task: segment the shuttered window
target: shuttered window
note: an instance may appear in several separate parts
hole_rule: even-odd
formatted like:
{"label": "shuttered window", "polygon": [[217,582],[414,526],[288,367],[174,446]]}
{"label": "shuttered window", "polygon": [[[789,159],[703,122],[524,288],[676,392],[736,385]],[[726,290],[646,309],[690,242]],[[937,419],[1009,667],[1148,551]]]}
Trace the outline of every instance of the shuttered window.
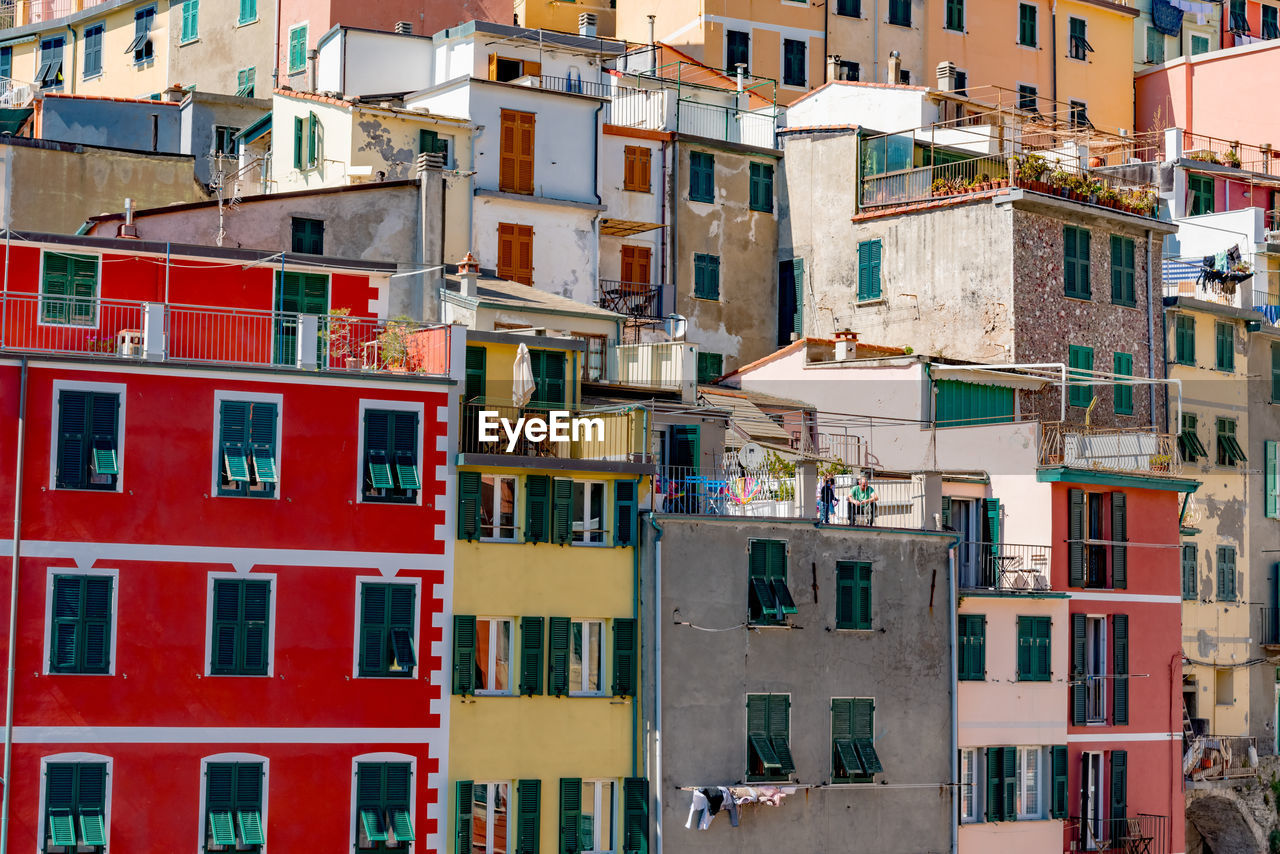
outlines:
{"label": "shuttered window", "polygon": [[559,782],[559,795],[558,848],[559,854],[577,854],[582,848],[581,843],[583,815],[582,806],[582,794],[583,786],[580,778],[561,778]]}
{"label": "shuttered window", "polygon": [[1017,769],[1017,747],[987,747],[986,751],[986,818],[988,822],[1017,821],[1017,806],[1018,776]]}
{"label": "shuttered window", "polygon": [[843,783],[873,782],[874,774],[884,770],[873,745],[874,725],[874,701],[869,698],[835,698],[831,701],[832,761],[832,782]]}
{"label": "shuttered window", "polygon": [[181,12],[181,34],[180,39],[182,43],[193,41],[199,38],[199,0],[184,0]]}
{"label": "shuttered window", "polygon": [[263,764],[254,762],[212,763],[206,764],[206,801],[205,806],[206,846],[226,846],[238,850],[258,851],[265,843],[265,832],[262,820]]}
{"label": "shuttered window", "polygon": [[1195,216],[1204,214],[1215,213],[1215,183],[1213,177],[1202,175],[1190,174],[1186,177],[1189,197],[1189,216]]}
{"label": "shuttered window", "polygon": [[307,26],[303,25],[290,29],[288,37],[288,74],[300,73],[306,69]]}
{"label": "shuttered window", "polygon": [[838,561],[836,565],[836,629],[867,630],[872,629],[872,563],[859,561]]}
{"label": "shuttered window", "polygon": [[778,329],[777,342],[778,346],[784,346],[792,340],[792,336],[801,337],[804,333],[804,261],[801,257],[779,262],[778,311]]}
{"label": "shuttered window", "polygon": [[552,482],[551,521],[551,533],[550,542],[559,545],[569,545],[573,540],[574,504],[574,483],[571,479],[563,478],[555,478]]}
{"label": "shuttered window", "polygon": [[41,300],[40,324],[97,326],[97,301],[99,282],[99,259],[95,256],[74,254],[46,250],[42,254]]}
{"label": "shuttered window", "polygon": [[271,583],[264,580],[232,579],[215,579],[213,591],[213,621],[212,625],[210,673],[216,675],[264,675],[268,674],[271,600]]}
{"label": "shuttered window", "polygon": [[218,496],[271,497],[275,495],[278,480],[277,467],[277,407],[276,403],[222,400],[219,407],[219,431]]}
{"label": "shuttered window", "polygon": [[723,375],[723,354],[699,350],[697,361],[697,383],[702,384],[709,384],[714,382]]}
{"label": "shuttered window", "polygon": [[1197,415],[1183,412],[1181,430],[1178,437],[1178,444],[1180,455],[1185,462],[1194,462],[1199,458],[1207,456],[1207,452],[1203,444],[1198,438],[1197,427]]}
{"label": "shuttered window", "polygon": [[986,621],[984,615],[970,614],[958,614],[958,656],[959,680],[964,681],[985,681],[985,631]]}
{"label": "shuttered window", "polygon": [[300,217],[291,217],[291,244],[293,253],[324,255],[324,224],[322,220]]}
{"label": "shuttered window", "polygon": [[1117,380],[1113,391],[1115,413],[1119,415],[1133,415],[1133,386],[1122,382],[1120,378],[1133,376],[1133,354],[1117,352],[1113,354],[1113,373],[1117,375]]}
{"label": "shuttered window", "polygon": [[[1175,360],[1178,364],[1189,365],[1195,365],[1195,320],[1192,316],[1180,314],[1175,317]],[[1277,364],[1277,358],[1273,355],[1273,372]]]}
{"label": "shuttered window", "polygon": [[1086,531],[1085,526],[1086,504],[1084,491],[1079,489],[1068,489],[1068,530],[1069,586],[1080,587],[1084,585],[1085,575],[1085,543]]}
{"label": "shuttered window", "polygon": [[708,152],[690,151],[689,200],[698,202],[711,203],[715,202],[714,161],[714,156]]}
{"label": "shuttered window", "polygon": [[882,244],[881,240],[875,239],[858,243],[858,286],[857,297],[858,301],[866,301],[880,299],[882,295],[881,282],[881,266]]}
{"label": "shuttered window", "polygon": [[465,369],[464,400],[470,402],[484,399],[486,391],[487,350],[482,346],[466,346]]}
{"label": "shuttered window", "polygon": [[749,173],[750,180],[749,189],[749,206],[751,210],[762,212],[773,212],[774,186],[774,167],[770,164],[751,162]]}
{"label": "shuttered window", "polygon": [[694,296],[701,299],[714,300],[720,300],[720,257],[716,255],[700,253],[694,253]]}
{"label": "shuttered window", "polygon": [[1127,588],[1127,515],[1127,496],[1122,492],[1110,492],[1111,530],[1110,534],[1111,576],[1111,587],[1117,589]]}
{"label": "shuttered window", "polygon": [[551,536],[552,505],[551,486],[551,478],[546,475],[527,475],[525,479],[525,507],[526,511],[525,528],[525,541],[532,543],[550,542]]}
{"label": "shuttered window", "polygon": [[134,57],[134,62],[140,64],[152,60],[154,56],[154,46],[150,36],[157,10],[154,4],[135,11],[135,29],[134,38],[127,47],[126,54],[131,51]]}
{"label": "shuttered window", "polygon": [[911,27],[911,0],[889,0],[889,14],[888,23],[894,25],[906,27]]}
{"label": "shuttered window", "polygon": [[1280,518],[1280,463],[1280,444],[1275,441],[1264,441],[1264,498],[1265,514],[1267,518]]}
{"label": "shuttered window", "polygon": [[1050,748],[1051,783],[1050,817],[1054,819],[1067,818],[1069,809],[1068,788],[1068,755],[1066,745],[1055,745]]}
{"label": "shuttered window", "polygon": [[572,622],[568,617],[549,617],[548,622],[547,655],[547,693],[553,696],[562,697],[568,695],[570,688],[570,641]]}
{"label": "shuttered window", "polygon": [[106,801],[107,767],[105,763],[48,763],[45,767],[45,794],[44,849],[54,846],[63,846],[73,851],[80,845],[101,851],[106,843]]}
{"label": "shuttered window", "polygon": [[1071,614],[1071,661],[1070,686],[1071,722],[1074,725],[1084,725],[1086,721],[1086,669],[1087,617],[1083,614]]}
{"label": "shuttered window", "polygon": [[750,36],[748,32],[733,30],[726,30],[725,71],[732,75],[736,75],[738,71],[738,65],[742,66],[741,72],[745,75],[750,73]]}
{"label": "shuttered window", "polygon": [[1064,288],[1066,296],[1086,300],[1091,298],[1090,269],[1090,252],[1091,236],[1089,230],[1068,225],[1064,227]]}
{"label": "shuttered window", "polygon": [[837,15],[852,17],[861,17],[861,4],[860,0],[837,0],[835,11]]}
{"label": "shuttered window", "polygon": [[243,24],[255,21],[258,17],[257,10],[257,0],[240,0],[239,5],[239,12],[238,23]]}
{"label": "shuttered window", "polygon": [[368,409],[364,414],[364,461],[363,500],[371,502],[415,503],[421,486],[418,470],[418,428],[419,416],[416,411]]}
{"label": "shuttered window", "polygon": [[805,41],[801,40],[783,39],[783,85],[795,87],[805,87],[807,83],[807,45]]}
{"label": "shuttered window", "polygon": [[624,180],[623,189],[628,191],[651,193],[651,150],[643,146],[629,146],[624,148]]}
{"label": "shuttered window", "polygon": [[[84,53],[84,70],[83,75],[85,80],[102,74],[102,44],[105,31],[105,24],[98,24],[86,29],[84,35],[85,44]],[[0,62],[0,77],[9,78],[11,75]]]}
{"label": "shuttered window", "polygon": [[55,575],[53,581],[53,609],[50,642],[50,673],[106,674],[110,669],[113,611],[113,580],[111,576],[93,575]]}
{"label": "shuttered window", "polygon": [[416,661],[414,645],[416,614],[416,590],[413,584],[362,583],[360,589],[359,665],[357,674],[362,677],[412,677]]}
{"label": "shuttered window", "polygon": [[120,475],[119,450],[119,395],[112,393],[60,390],[58,400],[58,429],[55,486],[62,489],[90,489],[115,491]]}
{"label": "shuttered window", "polygon": [[498,227],[498,254],[497,275],[501,278],[527,285],[533,285],[533,243],[534,231],[532,226],[506,223],[500,223]]}
{"label": "shuttered window", "polygon": [[235,93],[238,97],[254,97],[256,67],[250,67],[237,70],[237,89]]}
{"label": "shuttered window", "polygon": [[1216,551],[1217,563],[1217,600],[1225,602],[1235,602],[1237,597],[1236,572],[1236,551],[1234,547],[1226,546],[1218,546]]}
{"label": "shuttered window", "polygon": [[[324,331],[329,309],[328,279],[327,275],[285,271],[277,273],[276,316],[273,333],[273,364],[298,365],[298,320],[287,315],[306,314],[318,315],[319,330]],[[327,343],[324,335],[318,335],[316,342],[316,353],[317,365],[327,365],[325,358]]]}
{"label": "shuttered window", "polygon": [[1236,421],[1233,419],[1217,418],[1217,464],[1221,466],[1234,466],[1238,463],[1248,462],[1246,457],[1236,438]]}
{"label": "shuttered window", "polygon": [[476,641],[476,618],[472,615],[455,615],[453,619],[453,662],[452,693],[456,695],[466,695],[473,694],[475,689]]}
{"label": "shuttered window", "polygon": [[1125,725],[1129,723],[1129,626],[1128,615],[1116,614],[1112,616],[1112,660],[1113,724],[1118,725]]}
{"label": "shuttered window", "polygon": [[1025,46],[1035,47],[1038,43],[1037,34],[1037,6],[1026,3],[1019,3],[1019,14],[1018,43]]}
{"label": "shuttered window", "polygon": [[481,525],[481,474],[477,472],[458,472],[458,507],[457,536],[459,540],[471,541],[479,538]]}
{"label": "shuttered window", "polygon": [[412,770],[410,762],[364,763],[357,763],[356,784],[356,847],[387,849],[395,847],[407,848],[406,844],[415,840],[411,812],[411,792]]}
{"label": "shuttered window", "polygon": [[649,815],[650,793],[649,781],[644,778],[625,778],[623,782],[623,826],[622,849],[625,854],[649,854],[650,819]]}
{"label": "shuttered window", "polygon": [[300,170],[314,169],[319,165],[321,136],[322,131],[321,124],[317,115],[312,111],[305,117],[298,116],[294,118],[294,153],[293,164],[295,169]]}
{"label": "shuttered window", "polygon": [[1229,372],[1234,370],[1234,328],[1232,323],[1215,322],[1215,368],[1220,371],[1225,371]]}
{"label": "shuttered window", "polygon": [[612,621],[613,639],[612,670],[613,675],[612,692],[614,696],[635,696],[637,688],[638,638],[636,620],[632,618],[616,618]]}
{"label": "shuttered window", "polygon": [[749,622],[759,625],[785,625],[786,615],[796,614],[796,607],[789,590],[787,579],[787,542],[780,540],[750,539],[749,544]]}
{"label": "shuttered window", "polygon": [[535,387],[529,406],[536,409],[546,409],[563,408],[566,400],[566,360],[564,351],[530,350],[530,358]]}
{"label": "shuttered window", "polygon": [[1198,596],[1197,559],[1198,553],[1197,547],[1193,544],[1184,544],[1181,549],[1182,599],[1187,600],[1196,600]]}
{"label": "shuttered window", "polygon": [[964,0],[946,0],[944,28],[950,30],[963,32],[965,27],[964,18]]}
{"label": "shuttered window", "polygon": [[503,109],[500,116],[499,190],[506,192],[531,195],[534,191],[535,117],[534,113]]}
{"label": "shuttered window", "polygon": [[[514,854],[538,854],[540,847],[541,780],[535,779],[522,779],[517,782],[516,792],[517,800],[517,810]],[[474,854],[469,847],[462,854]]]}
{"label": "shuttered window", "polygon": [[1112,823],[1123,823],[1127,817],[1127,751],[1119,750],[1113,750],[1110,754],[1110,797],[1109,816]]}
{"label": "shuttered window", "polygon": [[789,744],[790,732],[790,696],[783,694],[749,694],[747,698],[747,752],[748,758],[747,781],[786,780],[796,769]]}
{"label": "shuttered window", "polygon": [[1090,380],[1093,369],[1093,352],[1092,348],[1072,344],[1069,348],[1069,367],[1076,370],[1069,377],[1068,401],[1071,406],[1082,407],[1088,407],[1093,399],[1093,386]]}
{"label": "shuttered window", "polygon": [[639,482],[631,480],[619,480],[614,482],[614,523],[613,546],[618,547],[637,546],[637,517],[639,489]]}
{"label": "shuttered window", "polygon": [[543,665],[545,634],[543,617],[521,617],[520,675],[519,690],[522,695],[529,696],[543,694]]}
{"label": "shuttered window", "polygon": [[1017,663],[1018,679],[1022,681],[1051,681],[1051,621],[1050,617],[1028,616],[1019,616],[1017,621],[1018,635]]}
{"label": "shuttered window", "polygon": [[938,427],[961,426],[972,426],[985,424],[1006,423],[1013,421],[1015,406],[1015,390],[1010,388],[951,380],[940,380],[935,383],[935,419]]}

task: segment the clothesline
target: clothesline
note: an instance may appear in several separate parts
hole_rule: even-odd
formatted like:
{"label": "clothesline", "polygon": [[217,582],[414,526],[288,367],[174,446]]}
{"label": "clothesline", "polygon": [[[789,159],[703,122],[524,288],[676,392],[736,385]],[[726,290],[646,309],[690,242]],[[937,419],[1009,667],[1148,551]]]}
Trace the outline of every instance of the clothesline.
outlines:
{"label": "clothesline", "polygon": [[[955,787],[960,784],[947,782],[936,783],[914,783],[840,784],[825,783],[813,784],[774,784],[781,788],[800,790],[831,788],[837,788],[841,791],[848,791],[855,788],[868,790],[891,789],[935,789],[947,787]],[[719,788],[715,786],[674,786],[673,790],[694,792],[709,788]],[[741,788],[736,783],[732,788]]]}

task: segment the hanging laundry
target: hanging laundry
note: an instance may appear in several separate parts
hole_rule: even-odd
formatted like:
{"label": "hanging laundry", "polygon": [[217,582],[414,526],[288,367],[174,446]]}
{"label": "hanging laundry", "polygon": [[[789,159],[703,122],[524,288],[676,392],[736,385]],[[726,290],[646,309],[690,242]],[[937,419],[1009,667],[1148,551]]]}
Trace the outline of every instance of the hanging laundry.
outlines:
{"label": "hanging laundry", "polygon": [[723,800],[724,805],[729,814],[730,823],[731,827],[739,827],[739,814],[736,800],[727,787],[719,787],[718,790]]}
{"label": "hanging laundry", "polygon": [[689,815],[685,825],[686,829],[695,829],[704,830],[709,828],[712,818],[708,812],[709,803],[702,791],[695,790],[693,794]]}

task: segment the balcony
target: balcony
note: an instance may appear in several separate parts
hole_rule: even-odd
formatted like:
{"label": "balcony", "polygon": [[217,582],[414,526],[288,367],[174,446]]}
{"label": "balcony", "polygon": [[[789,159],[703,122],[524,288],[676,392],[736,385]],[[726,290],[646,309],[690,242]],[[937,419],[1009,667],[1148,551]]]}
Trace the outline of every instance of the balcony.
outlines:
{"label": "balcony", "polygon": [[1195,737],[1185,746],[1184,773],[1187,778],[1196,782],[1233,780],[1253,777],[1258,770],[1250,764],[1249,754],[1252,748],[1256,756],[1257,746],[1256,738],[1247,736],[1231,736],[1201,735]]}
{"label": "balcony", "polygon": [[0,0],[0,29],[6,29],[29,24],[52,21],[100,4],[105,0]]}
{"label": "balcony", "polygon": [[646,319],[657,319],[664,318],[673,306],[672,286],[668,284],[658,284],[638,283],[607,279],[600,279],[597,301],[599,307],[635,318]]}
{"label": "balcony", "polygon": [[304,370],[449,375],[451,329],[447,326],[335,315],[325,316],[203,306],[8,293],[0,295],[0,350],[173,363],[271,367]]}
{"label": "balcony", "polygon": [[[628,470],[639,471],[649,465],[646,412],[639,409],[620,409],[553,410],[563,414],[563,433],[548,428],[541,431],[519,429],[520,419],[550,420],[551,409],[545,407],[496,405],[481,401],[462,404],[459,451],[463,455],[500,456],[507,460],[513,457],[536,459],[553,467],[559,462],[600,463],[592,468],[613,469],[626,464]],[[470,465],[483,461],[469,460]],[[513,437],[507,428],[516,433]]]}
{"label": "balcony", "polygon": [[[1140,813],[1133,817],[1108,819],[1071,817],[1065,820],[1064,851],[1068,854],[1079,852],[1107,852],[1111,854],[1169,854],[1169,838],[1168,817]],[[1099,798],[1104,797],[1104,790],[1099,786]]]}
{"label": "balcony", "polygon": [[957,570],[960,589],[972,591],[993,591],[1003,593],[1028,593],[1047,592],[1050,588],[1050,546],[1023,545],[966,541],[956,545]]}
{"label": "balcony", "polygon": [[615,345],[607,350],[606,383],[635,387],[678,391],[692,399],[696,384],[697,346],[678,341]]}
{"label": "balcony", "polygon": [[1143,429],[1094,429],[1057,422],[1044,422],[1041,427],[1040,466],[1059,466],[1147,476],[1176,477],[1181,473],[1181,460],[1176,447],[1176,436]]}
{"label": "balcony", "polygon": [[1272,607],[1260,607],[1259,612],[1259,620],[1258,643],[1264,647],[1273,647],[1272,653],[1280,653],[1280,608]]}
{"label": "balcony", "polygon": [[[756,112],[743,109],[731,104],[715,104],[682,97],[676,88],[640,89],[617,87],[611,91],[611,100],[606,106],[603,122],[620,126],[662,131],[668,130],[687,135],[766,148],[776,148],[775,121],[772,107]],[[713,97],[726,100],[737,100],[737,95],[731,90],[717,90]]]}
{"label": "balcony", "polygon": [[1107,724],[1106,699],[1108,677],[1106,675],[1093,674],[1082,677],[1085,701],[1085,719],[1088,724]]}

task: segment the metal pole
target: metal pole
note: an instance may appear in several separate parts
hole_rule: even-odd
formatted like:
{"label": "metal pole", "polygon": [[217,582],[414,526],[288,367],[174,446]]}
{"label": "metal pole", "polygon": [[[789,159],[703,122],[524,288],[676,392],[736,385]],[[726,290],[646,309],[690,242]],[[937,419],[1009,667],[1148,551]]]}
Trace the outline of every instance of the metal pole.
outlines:
{"label": "metal pole", "polygon": [[22,493],[23,483],[23,461],[25,437],[25,415],[28,368],[27,357],[23,356],[21,362],[20,395],[18,413],[18,423],[11,571],[7,677],[3,772],[3,796],[0,802],[0,854],[7,854],[11,789],[12,750],[13,744],[13,716],[16,669],[16,639],[19,566],[20,558]]}

